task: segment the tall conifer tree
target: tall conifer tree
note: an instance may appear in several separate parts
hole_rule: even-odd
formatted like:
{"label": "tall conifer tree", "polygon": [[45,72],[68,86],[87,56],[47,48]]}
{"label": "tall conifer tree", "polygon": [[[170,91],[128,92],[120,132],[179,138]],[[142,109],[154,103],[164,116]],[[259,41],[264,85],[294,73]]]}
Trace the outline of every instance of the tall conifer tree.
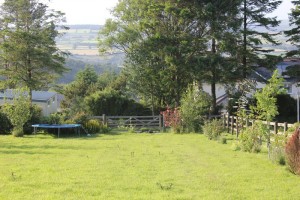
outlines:
{"label": "tall conifer tree", "polygon": [[63,73],[66,70],[64,66],[65,55],[67,54],[59,50],[56,44],[55,40],[60,34],[57,26],[64,21],[64,14],[56,11],[50,10],[47,5],[39,2],[39,0],[5,0],[0,9],[1,14],[0,19],[1,28],[0,29],[0,36],[1,40],[0,45],[0,75],[5,78],[2,82],[2,87],[14,87],[25,86],[29,88],[30,98],[32,95],[32,90],[44,88],[54,79],[56,75]]}
{"label": "tall conifer tree", "polygon": [[[240,5],[241,11],[241,15],[243,22],[241,33],[242,36],[241,43],[240,55],[242,76],[245,78],[250,71],[252,67],[258,64],[264,59],[261,58],[272,58],[267,53],[273,50],[261,48],[261,45],[265,43],[270,43],[275,45],[279,43],[274,39],[275,33],[271,33],[273,28],[279,25],[280,21],[277,20],[276,17],[268,17],[267,14],[271,13],[281,4],[282,0],[242,0]],[[264,62],[265,65],[268,62]]]}

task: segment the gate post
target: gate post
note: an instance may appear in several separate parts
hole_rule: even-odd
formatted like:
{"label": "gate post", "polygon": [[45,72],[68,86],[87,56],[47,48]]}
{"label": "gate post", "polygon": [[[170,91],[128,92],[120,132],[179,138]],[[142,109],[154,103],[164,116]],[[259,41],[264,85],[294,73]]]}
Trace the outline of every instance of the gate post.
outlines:
{"label": "gate post", "polygon": [[103,123],[104,125],[107,124],[107,119],[105,114],[103,114],[102,117]]}

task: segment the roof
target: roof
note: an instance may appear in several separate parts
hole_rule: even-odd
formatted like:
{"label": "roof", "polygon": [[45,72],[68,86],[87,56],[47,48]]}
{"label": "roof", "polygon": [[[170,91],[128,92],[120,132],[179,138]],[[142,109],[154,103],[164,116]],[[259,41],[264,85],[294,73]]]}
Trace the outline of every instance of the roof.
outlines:
{"label": "roof", "polygon": [[[32,91],[32,101],[42,102],[46,102],[58,93],[55,92],[45,91]],[[13,91],[15,90],[11,89],[6,89],[5,91],[1,92],[0,93],[0,99],[5,99],[3,98],[12,99],[15,95]]]}

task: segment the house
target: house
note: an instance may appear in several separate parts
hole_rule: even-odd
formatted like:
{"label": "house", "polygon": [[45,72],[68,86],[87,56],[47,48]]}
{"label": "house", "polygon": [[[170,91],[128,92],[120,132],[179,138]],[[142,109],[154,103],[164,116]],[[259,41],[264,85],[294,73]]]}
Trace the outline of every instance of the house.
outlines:
{"label": "house", "polygon": [[[42,111],[42,116],[48,116],[52,113],[54,113],[58,111],[59,107],[58,95],[56,92],[44,91],[32,91],[32,103],[41,107]],[[15,95],[13,91],[15,91],[12,89],[7,89],[1,92],[0,93],[0,105],[2,105],[6,102],[7,102],[11,101],[14,97]]]}
{"label": "house", "polygon": [[[300,82],[299,77],[286,75],[285,72],[286,72],[288,67],[292,66],[299,67],[299,72],[300,70],[300,58],[287,58],[277,64],[276,67],[278,69],[279,73],[284,79],[284,86],[286,89],[288,94],[292,97],[296,99],[300,96]],[[271,78],[273,72],[263,67],[259,67],[252,71],[254,72],[248,78],[256,80],[256,88],[260,89],[264,87],[269,79]],[[226,90],[225,86],[221,84],[217,84],[216,86],[216,90],[217,104],[226,107],[228,100],[227,96],[226,95]],[[203,90],[208,93],[211,94],[211,86],[208,84],[204,83],[203,86]]]}

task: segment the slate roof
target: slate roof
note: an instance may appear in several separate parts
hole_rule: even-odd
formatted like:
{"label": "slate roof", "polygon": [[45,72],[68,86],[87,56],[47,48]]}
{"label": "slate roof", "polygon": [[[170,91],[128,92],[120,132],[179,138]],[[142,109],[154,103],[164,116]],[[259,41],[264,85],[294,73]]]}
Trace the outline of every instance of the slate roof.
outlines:
{"label": "slate roof", "polygon": [[[32,101],[42,102],[46,102],[51,98],[57,94],[56,92],[44,91],[32,91]],[[0,99],[5,99],[3,98],[12,99],[15,95],[13,91],[15,91],[12,89],[7,89],[4,91],[0,92]]]}

